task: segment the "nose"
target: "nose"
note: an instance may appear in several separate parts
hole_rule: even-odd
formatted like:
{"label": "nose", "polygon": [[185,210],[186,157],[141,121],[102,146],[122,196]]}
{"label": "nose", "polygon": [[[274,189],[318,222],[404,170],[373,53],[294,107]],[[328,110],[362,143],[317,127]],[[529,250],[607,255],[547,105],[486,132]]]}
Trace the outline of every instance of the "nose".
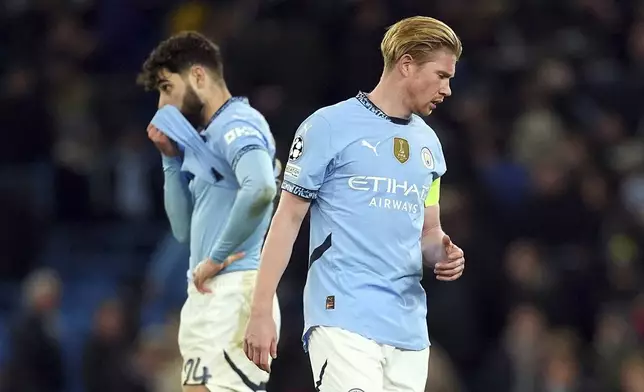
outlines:
{"label": "nose", "polygon": [[440,94],[444,96],[444,97],[448,97],[452,95],[451,86],[450,88],[449,79],[440,91]]}
{"label": "nose", "polygon": [[167,103],[163,96],[160,96],[159,98],[158,105],[158,109],[159,109],[166,105]]}

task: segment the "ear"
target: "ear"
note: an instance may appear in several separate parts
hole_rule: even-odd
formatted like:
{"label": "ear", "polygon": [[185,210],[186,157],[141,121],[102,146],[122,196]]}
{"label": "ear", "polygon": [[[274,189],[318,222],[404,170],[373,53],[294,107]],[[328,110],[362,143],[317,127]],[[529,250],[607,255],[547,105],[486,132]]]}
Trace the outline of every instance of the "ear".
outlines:
{"label": "ear", "polygon": [[399,59],[398,64],[398,68],[401,74],[406,77],[410,75],[412,72],[412,68],[414,65],[414,60],[411,55],[407,54],[405,54]]}
{"label": "ear", "polygon": [[206,82],[206,71],[203,66],[199,65],[193,65],[190,70],[190,74],[194,79],[195,83],[198,88],[202,88],[205,86]]}

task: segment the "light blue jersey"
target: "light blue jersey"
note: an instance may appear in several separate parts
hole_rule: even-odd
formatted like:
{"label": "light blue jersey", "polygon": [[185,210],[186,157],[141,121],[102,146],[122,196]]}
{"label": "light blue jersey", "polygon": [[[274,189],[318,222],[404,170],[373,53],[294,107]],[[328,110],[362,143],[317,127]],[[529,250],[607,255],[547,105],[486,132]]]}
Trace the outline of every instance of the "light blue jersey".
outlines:
{"label": "light blue jersey", "polygon": [[190,240],[190,268],[187,275],[191,279],[191,272],[198,263],[209,257],[220,262],[230,255],[241,251],[245,252],[245,257],[225,268],[221,273],[257,269],[262,244],[269,224],[272,211],[272,203],[263,203],[259,211],[253,204],[257,201],[254,186],[264,186],[268,180],[275,186],[274,170],[275,143],[267,122],[261,114],[249,105],[246,99],[234,97],[225,103],[217,112],[201,135],[206,144],[216,155],[216,163],[209,174],[213,178],[205,179],[193,175],[204,171],[190,165],[190,160],[164,159],[166,209],[175,236],[180,240]]}
{"label": "light blue jersey", "polygon": [[446,166],[441,145],[434,131],[419,117],[414,115],[408,120],[389,117],[374,105],[363,92],[356,97],[319,110],[302,123],[296,133],[286,168],[282,189],[300,197],[311,200],[309,272],[304,293],[305,328],[303,339],[306,350],[309,331],[316,326],[338,327],[361,335],[378,343],[410,350],[421,350],[429,346],[426,318],[426,296],[420,282],[423,271],[420,241],[424,218],[424,202],[432,183],[446,172]]}

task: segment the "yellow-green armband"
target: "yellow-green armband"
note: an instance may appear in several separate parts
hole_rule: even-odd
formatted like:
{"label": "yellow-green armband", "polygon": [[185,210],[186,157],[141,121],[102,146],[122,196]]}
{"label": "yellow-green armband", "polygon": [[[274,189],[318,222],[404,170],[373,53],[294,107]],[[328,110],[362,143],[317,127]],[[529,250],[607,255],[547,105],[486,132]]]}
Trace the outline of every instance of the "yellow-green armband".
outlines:
{"label": "yellow-green armband", "polygon": [[432,183],[424,204],[425,207],[436,205],[439,203],[440,195],[440,181],[441,181],[440,177],[435,180]]}

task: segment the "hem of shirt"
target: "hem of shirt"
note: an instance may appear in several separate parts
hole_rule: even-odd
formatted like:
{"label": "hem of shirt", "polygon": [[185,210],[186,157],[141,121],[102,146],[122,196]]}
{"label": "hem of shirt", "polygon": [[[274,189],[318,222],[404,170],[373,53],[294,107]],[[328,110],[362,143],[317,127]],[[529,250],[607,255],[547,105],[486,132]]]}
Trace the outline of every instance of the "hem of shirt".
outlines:
{"label": "hem of shirt", "polygon": [[[259,265],[255,267],[248,267],[236,268],[232,269],[228,268],[221,271],[216,275],[221,275],[229,273],[240,272],[250,271],[259,269]],[[187,270],[186,274],[187,276],[186,277],[189,284],[192,280],[192,270],[191,268]]]}
{"label": "hem of shirt", "polygon": [[311,332],[316,328],[319,327],[338,328],[349,332],[357,334],[376,343],[380,345],[388,345],[400,350],[413,351],[421,351],[431,347],[431,341],[427,340],[427,344],[420,348],[416,347],[406,346],[400,343],[385,339],[379,339],[372,336],[366,336],[365,334],[358,331],[337,325],[325,324],[320,324],[318,325],[312,325],[305,329],[302,335],[302,341],[304,352],[307,353],[309,349],[308,345]]}

